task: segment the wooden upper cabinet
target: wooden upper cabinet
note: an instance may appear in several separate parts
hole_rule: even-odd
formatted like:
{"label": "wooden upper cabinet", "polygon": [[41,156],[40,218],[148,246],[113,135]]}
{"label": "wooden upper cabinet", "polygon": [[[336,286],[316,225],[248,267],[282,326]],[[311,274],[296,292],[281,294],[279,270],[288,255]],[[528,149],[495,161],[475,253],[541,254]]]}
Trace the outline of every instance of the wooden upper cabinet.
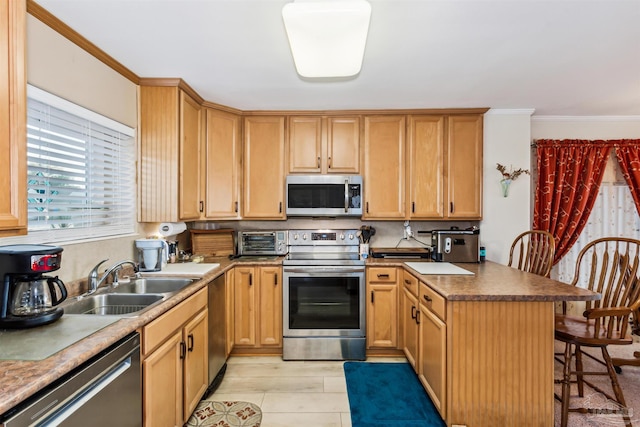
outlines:
{"label": "wooden upper cabinet", "polygon": [[483,137],[483,115],[461,115],[459,116],[449,116],[448,121],[447,143],[445,151],[447,160],[445,168],[446,177],[445,214],[448,219],[482,219]]}
{"label": "wooden upper cabinet", "polygon": [[401,219],[405,217],[405,126],[406,120],[405,116],[368,116],[364,118],[364,179],[364,210],[363,219]]}
{"label": "wooden upper cabinet", "polygon": [[179,145],[180,149],[179,166],[180,172],[179,185],[179,220],[188,220],[199,219],[202,208],[200,185],[201,111],[200,105],[188,95],[184,92],[180,90],[180,140]]}
{"label": "wooden upper cabinet", "polygon": [[3,190],[0,194],[0,237],[27,234],[27,203],[26,121],[26,68],[25,63],[26,41],[26,0],[14,0],[0,3],[0,153],[0,186]]}
{"label": "wooden upper cabinet", "polygon": [[244,219],[285,219],[284,192],[284,177],[285,116],[247,116],[244,120],[244,136],[243,203],[242,210]]}
{"label": "wooden upper cabinet", "polygon": [[407,209],[410,218],[444,218],[444,172],[445,116],[408,116],[408,161],[407,192],[409,196]]}
{"label": "wooden upper cabinet", "polygon": [[200,214],[199,165],[201,107],[190,97],[176,86],[149,86],[141,85],[140,90],[139,105],[139,202],[138,221],[143,222],[169,222],[199,218]]}
{"label": "wooden upper cabinet", "polygon": [[327,174],[331,173],[346,174],[359,174],[360,148],[360,117],[350,117],[290,116],[288,120],[288,135],[289,173],[316,173]]}
{"label": "wooden upper cabinet", "polygon": [[203,154],[204,160],[202,189],[204,189],[204,219],[240,219],[240,188],[241,166],[241,121],[238,115],[213,109],[206,108],[206,133]]}

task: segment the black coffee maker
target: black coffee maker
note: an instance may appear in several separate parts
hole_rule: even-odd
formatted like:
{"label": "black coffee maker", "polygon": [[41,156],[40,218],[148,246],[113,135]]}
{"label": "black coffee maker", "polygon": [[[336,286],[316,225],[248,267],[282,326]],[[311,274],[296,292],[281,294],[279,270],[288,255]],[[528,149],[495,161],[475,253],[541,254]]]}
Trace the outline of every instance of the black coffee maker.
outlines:
{"label": "black coffee maker", "polygon": [[51,323],[63,316],[63,310],[57,306],[67,297],[65,285],[56,277],[42,275],[60,269],[62,248],[48,245],[32,245],[27,244],[0,246],[0,328],[27,328]]}

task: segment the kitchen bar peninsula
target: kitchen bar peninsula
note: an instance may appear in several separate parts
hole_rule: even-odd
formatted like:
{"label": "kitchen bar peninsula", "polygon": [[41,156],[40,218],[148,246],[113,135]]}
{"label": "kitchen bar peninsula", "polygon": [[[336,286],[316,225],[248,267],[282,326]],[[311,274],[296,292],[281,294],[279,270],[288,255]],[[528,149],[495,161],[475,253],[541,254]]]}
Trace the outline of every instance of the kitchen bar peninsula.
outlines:
{"label": "kitchen bar peninsula", "polygon": [[[419,281],[419,346],[421,354],[416,369],[421,381],[439,409],[448,426],[458,425],[471,427],[518,426],[554,426],[554,307],[556,301],[599,300],[599,294],[492,262],[455,264],[474,275],[423,275],[404,264],[400,265]],[[367,265],[378,265],[373,261]]]}

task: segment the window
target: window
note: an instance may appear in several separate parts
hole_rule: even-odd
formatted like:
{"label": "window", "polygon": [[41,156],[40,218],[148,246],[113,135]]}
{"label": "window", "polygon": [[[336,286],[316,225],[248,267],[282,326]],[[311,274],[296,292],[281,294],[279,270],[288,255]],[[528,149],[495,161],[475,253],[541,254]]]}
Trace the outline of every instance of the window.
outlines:
{"label": "window", "polygon": [[29,85],[27,110],[28,232],[28,240],[42,243],[81,240],[119,236],[135,232],[135,142],[133,129]]}

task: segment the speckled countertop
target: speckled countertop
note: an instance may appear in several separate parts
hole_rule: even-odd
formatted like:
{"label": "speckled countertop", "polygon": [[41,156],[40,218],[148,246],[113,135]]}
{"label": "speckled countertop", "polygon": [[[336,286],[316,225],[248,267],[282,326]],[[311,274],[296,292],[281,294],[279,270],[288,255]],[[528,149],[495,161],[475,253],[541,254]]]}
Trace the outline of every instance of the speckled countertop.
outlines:
{"label": "speckled countertop", "polygon": [[473,275],[424,275],[409,267],[404,263],[419,261],[414,259],[408,260],[397,260],[372,259],[367,262],[367,266],[386,265],[402,266],[448,300],[453,301],[471,300],[478,301],[484,300],[535,301],[581,301],[599,299],[599,294],[560,282],[489,261],[481,263],[453,263],[457,266],[474,273]]}
{"label": "speckled countertop", "polygon": [[[166,301],[135,318],[123,318],[105,326],[92,334],[42,360],[0,360],[0,415],[88,360],[120,339],[135,331],[197,292],[213,279],[235,266],[244,263],[226,258],[212,258],[204,261],[220,263],[220,267],[209,272],[200,280],[186,287]],[[429,284],[436,291],[449,300],[523,300],[528,301],[587,300],[598,298],[596,294],[491,262],[479,264],[457,264],[476,274],[472,276],[443,276],[421,275],[406,266],[404,262],[417,260],[385,259],[369,259],[366,266],[397,266],[406,268],[421,280]],[[252,265],[281,265],[282,258],[251,262]]]}

